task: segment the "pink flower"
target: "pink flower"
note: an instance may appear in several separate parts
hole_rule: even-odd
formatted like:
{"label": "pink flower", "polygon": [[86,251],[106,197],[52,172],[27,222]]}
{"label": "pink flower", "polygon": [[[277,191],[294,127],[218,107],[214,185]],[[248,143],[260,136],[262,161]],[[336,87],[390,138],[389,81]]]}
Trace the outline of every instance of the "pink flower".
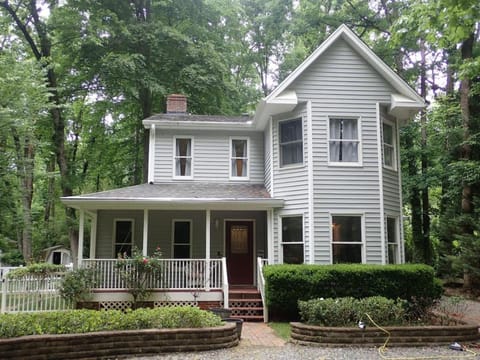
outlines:
{"label": "pink flower", "polygon": [[143,258],[143,263],[146,264],[148,263],[148,258]]}

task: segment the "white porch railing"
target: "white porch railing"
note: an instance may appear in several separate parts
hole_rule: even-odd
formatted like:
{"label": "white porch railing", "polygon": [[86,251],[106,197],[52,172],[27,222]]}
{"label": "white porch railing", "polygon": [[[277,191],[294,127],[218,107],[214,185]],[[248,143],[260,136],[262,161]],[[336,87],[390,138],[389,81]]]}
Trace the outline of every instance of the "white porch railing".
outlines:
{"label": "white porch railing", "polygon": [[45,311],[64,310],[72,307],[60,296],[58,289],[63,275],[53,275],[43,278],[44,277],[27,276],[20,278],[9,278],[5,276],[2,280],[1,302],[0,313],[11,312],[32,312]]}
{"label": "white porch railing", "polygon": [[[152,289],[178,290],[187,289],[195,289],[208,291],[212,289],[217,290],[224,290],[225,277],[222,263],[225,259],[160,259],[161,264],[159,272],[154,274],[148,281],[148,287]],[[112,259],[84,259],[82,262],[82,267],[95,269],[96,279],[95,289],[125,289],[128,287],[122,277],[118,264],[122,260]]]}
{"label": "white porch railing", "polygon": [[263,267],[268,264],[268,259],[264,259],[258,256],[257,261],[257,287],[260,292],[262,300],[263,306],[264,321],[268,323],[268,310],[265,299],[265,280],[263,274]]}

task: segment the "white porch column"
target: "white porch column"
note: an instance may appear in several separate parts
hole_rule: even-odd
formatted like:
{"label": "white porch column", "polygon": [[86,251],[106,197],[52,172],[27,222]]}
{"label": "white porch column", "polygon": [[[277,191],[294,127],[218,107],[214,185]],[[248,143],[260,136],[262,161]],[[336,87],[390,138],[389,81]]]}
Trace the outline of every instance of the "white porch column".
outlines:
{"label": "white porch column", "polygon": [[206,261],[205,280],[205,290],[208,291],[210,290],[210,238],[211,234],[210,230],[211,222],[211,210],[207,208],[206,213],[206,221],[205,226],[206,224],[205,239],[205,255]]}
{"label": "white porch column", "polygon": [[83,256],[84,236],[85,220],[85,213],[84,209],[80,209],[79,226],[79,238],[78,245],[77,264],[78,268],[81,268],[82,264]]}
{"label": "white porch column", "polygon": [[274,261],[273,248],[273,209],[268,209],[267,212],[267,243],[268,259],[268,263],[273,265]]}
{"label": "white porch column", "polygon": [[91,216],[91,222],[90,241],[90,259],[95,259],[96,253],[96,244],[97,224],[97,220],[98,218],[97,213],[92,213]]}
{"label": "white porch column", "polygon": [[149,220],[148,222],[149,211],[148,209],[144,209],[143,234],[143,235],[142,255],[147,257],[148,239],[148,230]]}

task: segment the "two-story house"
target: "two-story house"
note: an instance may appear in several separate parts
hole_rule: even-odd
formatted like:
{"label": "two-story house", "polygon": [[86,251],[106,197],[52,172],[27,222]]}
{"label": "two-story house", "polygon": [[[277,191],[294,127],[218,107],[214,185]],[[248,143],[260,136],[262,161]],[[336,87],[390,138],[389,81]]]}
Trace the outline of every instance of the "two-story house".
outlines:
{"label": "two-story house", "polygon": [[[188,114],[187,99],[181,95],[170,95],[167,101],[167,113],[155,115],[142,121],[150,133],[148,171],[148,183],[109,191],[63,198],[64,203],[80,211],[80,233],[79,264],[94,264],[113,273],[111,265],[119,254],[130,254],[134,245],[148,256],[159,246],[167,259],[161,287],[170,289],[168,301],[186,301],[193,298],[191,288],[202,289],[195,294],[195,301],[228,301],[228,288],[237,285],[260,285],[261,279],[258,272],[264,263],[303,263],[312,264],[357,263],[385,264],[404,262],[398,128],[425,106],[422,98],[369,49],[350,29],[342,25],[268,96],[259,103],[254,116],[231,117]],[[84,225],[86,218],[91,220],[90,252],[88,260],[82,254]],[[201,286],[193,280],[198,275],[203,279]]]}

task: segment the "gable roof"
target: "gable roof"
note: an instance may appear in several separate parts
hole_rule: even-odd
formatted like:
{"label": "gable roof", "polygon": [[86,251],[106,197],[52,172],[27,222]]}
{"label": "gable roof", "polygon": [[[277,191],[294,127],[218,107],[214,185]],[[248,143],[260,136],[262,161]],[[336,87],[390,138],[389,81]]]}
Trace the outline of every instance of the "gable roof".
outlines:
{"label": "gable roof", "polygon": [[[295,91],[289,90],[289,86],[308,68],[321,56],[340,39],[344,40],[398,92],[395,99],[392,99],[392,105],[390,111],[394,116],[404,117],[412,114],[425,107],[425,102],[412,88],[381,59],[351,30],[346,25],[342,24],[309,56],[293,71],[265,98],[259,104],[255,115],[255,119],[258,128],[263,128],[268,120],[269,116],[292,110],[298,103]],[[397,110],[401,107],[411,110],[406,112]],[[402,98],[402,102],[397,100]]]}

